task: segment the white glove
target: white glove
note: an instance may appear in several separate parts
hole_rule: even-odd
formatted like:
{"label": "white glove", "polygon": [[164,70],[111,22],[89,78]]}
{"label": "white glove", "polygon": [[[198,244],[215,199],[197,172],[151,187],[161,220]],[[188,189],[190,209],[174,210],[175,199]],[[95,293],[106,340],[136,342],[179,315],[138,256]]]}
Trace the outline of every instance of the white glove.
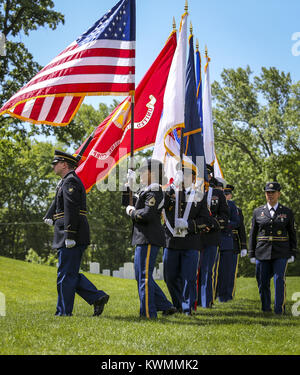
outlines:
{"label": "white glove", "polygon": [[187,229],[188,227],[188,223],[185,219],[181,218],[177,218],[176,220],[175,218],[175,228],[182,229]]}
{"label": "white glove", "polygon": [[175,186],[179,186],[183,181],[183,174],[182,170],[178,170],[176,173],[174,180],[174,182]]}
{"label": "white glove", "polygon": [[247,249],[242,249],[240,254],[242,258],[243,257],[247,255]]}
{"label": "white glove", "polygon": [[133,169],[128,169],[127,176],[127,180],[130,185],[134,183],[136,180],[136,175],[135,171],[131,170]]}
{"label": "white glove", "polygon": [[195,195],[194,200],[198,202],[201,202],[204,196],[204,192],[201,189],[203,184],[202,182],[201,184],[199,179],[197,179],[195,184],[194,185]]}
{"label": "white glove", "polygon": [[255,264],[256,264],[256,259],[257,258],[253,257],[251,258],[250,259],[250,263]]}
{"label": "white glove", "polygon": [[45,219],[44,218],[44,223],[50,226],[54,225],[53,224],[53,220],[49,218]]}
{"label": "white glove", "polygon": [[128,205],[126,208],[126,214],[129,216],[131,216],[131,212],[136,208],[134,206]]}
{"label": "white glove", "polygon": [[67,248],[71,248],[75,246],[76,245],[76,241],[70,239],[66,239],[65,242],[66,249]]}
{"label": "white glove", "polygon": [[295,259],[294,256],[292,256],[288,259],[288,263],[293,263]]}

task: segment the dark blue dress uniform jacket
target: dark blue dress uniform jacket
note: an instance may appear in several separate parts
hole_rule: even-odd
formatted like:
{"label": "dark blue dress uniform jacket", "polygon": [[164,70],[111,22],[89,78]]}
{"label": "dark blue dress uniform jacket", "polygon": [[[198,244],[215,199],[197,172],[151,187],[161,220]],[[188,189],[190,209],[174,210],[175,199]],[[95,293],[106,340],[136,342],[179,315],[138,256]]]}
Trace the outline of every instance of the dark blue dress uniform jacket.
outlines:
{"label": "dark blue dress uniform jacket", "polygon": [[[217,220],[219,224],[219,228],[213,228],[209,233],[204,233],[202,238],[204,246],[218,246],[220,242],[221,229],[223,229],[227,226],[229,218],[229,208],[224,194],[222,190],[217,189],[213,189],[211,201],[210,206],[210,211],[212,216]],[[204,199],[207,202],[208,191],[207,193],[206,191]]]}
{"label": "dark blue dress uniform jacket", "polygon": [[[164,202],[164,195],[161,187],[158,183],[154,183],[141,190],[133,195],[134,200],[135,210],[130,214],[133,222],[132,239],[131,243],[133,246],[138,245],[150,244],[161,247],[165,247],[165,239],[164,230],[161,221],[161,214]],[[122,205],[127,206],[129,203],[129,190],[128,190],[122,194]]]}
{"label": "dark blue dress uniform jacket", "polygon": [[296,256],[297,246],[296,232],[293,212],[288,208],[280,204],[279,203],[277,209],[272,219],[267,205],[261,206],[255,209],[253,213],[252,224],[249,239],[249,257],[254,257],[259,260],[268,260],[282,258],[288,258],[292,256]]}
{"label": "dark blue dress uniform jacket", "polygon": [[227,203],[229,208],[229,219],[227,225],[225,225],[224,229],[221,230],[221,234],[220,249],[221,251],[226,250],[233,250],[233,235],[232,230],[237,229],[240,223],[240,221],[238,211],[236,206],[234,202],[228,199]]}
{"label": "dark blue dress uniform jacket", "polygon": [[[203,248],[202,235],[204,232],[206,226],[214,230],[219,231],[219,224],[209,213],[206,199],[204,198],[199,202],[192,203],[188,219],[188,232],[186,236],[182,238],[180,237],[174,237],[165,224],[166,242],[166,248],[185,250],[199,250]],[[174,189],[170,188],[165,194],[165,206],[164,206],[166,217],[173,229],[175,225],[175,204]],[[182,213],[185,210],[187,203],[184,198],[182,201]]]}
{"label": "dark blue dress uniform jacket", "polygon": [[86,204],[86,191],[80,179],[76,174],[75,171],[70,171],[61,181],[57,189],[55,198],[46,215],[45,218],[51,218],[54,222],[54,233],[53,248],[57,249],[65,247],[65,239],[71,239],[76,241],[76,245],[88,245],[90,242],[90,233],[88,221],[86,215],[87,215]]}
{"label": "dark blue dress uniform jacket", "polygon": [[239,215],[240,220],[240,224],[238,228],[232,230],[234,243],[234,250],[237,254],[238,253],[243,249],[247,249],[247,239],[244,222],[244,217],[241,208],[237,207],[237,208]]}

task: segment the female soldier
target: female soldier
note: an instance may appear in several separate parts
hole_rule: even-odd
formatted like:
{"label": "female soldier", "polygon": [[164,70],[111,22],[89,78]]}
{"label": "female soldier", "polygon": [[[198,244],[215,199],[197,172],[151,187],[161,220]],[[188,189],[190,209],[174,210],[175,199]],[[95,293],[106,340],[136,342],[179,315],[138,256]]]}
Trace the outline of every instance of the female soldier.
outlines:
{"label": "female soldier", "polygon": [[271,311],[270,279],[274,277],[275,296],[274,311],[277,315],[285,312],[285,274],[288,261],[293,263],[296,253],[297,243],[293,211],[278,202],[281,188],[279,182],[268,182],[265,187],[265,193],[267,204],[256,208],[253,213],[252,224],[249,241],[249,255],[251,263],[256,263],[256,275],[262,306],[262,311],[267,312]]}

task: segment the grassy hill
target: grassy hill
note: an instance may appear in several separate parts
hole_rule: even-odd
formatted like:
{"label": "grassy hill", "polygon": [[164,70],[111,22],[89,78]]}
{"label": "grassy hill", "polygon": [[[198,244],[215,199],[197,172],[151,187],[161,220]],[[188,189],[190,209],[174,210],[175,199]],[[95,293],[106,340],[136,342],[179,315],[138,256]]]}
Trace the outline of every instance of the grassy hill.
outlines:
{"label": "grassy hill", "polygon": [[[286,316],[266,315],[261,313],[258,293],[255,278],[238,278],[235,300],[223,304],[216,302],[214,309],[198,309],[196,315],[190,317],[180,314],[164,318],[160,312],[157,320],[151,321],[139,318],[139,304],[136,284],[135,280],[127,280],[98,275],[87,274],[88,278],[99,288],[110,294],[110,300],[101,317],[92,317],[93,308],[87,304],[80,297],[76,296],[73,317],[55,317],[56,297],[56,268],[47,266],[27,263],[7,258],[0,257],[0,291],[6,295],[6,317],[0,317],[0,354],[79,354],[137,354],[157,355],[164,354],[209,355],[248,354],[255,355],[262,354],[275,355],[300,354],[300,317],[292,316],[291,309],[292,304],[291,297],[294,292],[300,292],[300,277],[287,277],[287,312]],[[168,295],[164,281],[158,283]]]}

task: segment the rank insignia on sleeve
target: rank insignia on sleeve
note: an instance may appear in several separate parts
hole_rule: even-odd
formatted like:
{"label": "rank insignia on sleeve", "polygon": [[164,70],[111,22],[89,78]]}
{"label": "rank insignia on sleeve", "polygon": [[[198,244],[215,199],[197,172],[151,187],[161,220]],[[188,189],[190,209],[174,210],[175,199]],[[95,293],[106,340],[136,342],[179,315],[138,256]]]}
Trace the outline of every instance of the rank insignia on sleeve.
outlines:
{"label": "rank insignia on sleeve", "polygon": [[74,187],[70,187],[68,190],[68,192],[72,193],[74,189],[72,188]]}

